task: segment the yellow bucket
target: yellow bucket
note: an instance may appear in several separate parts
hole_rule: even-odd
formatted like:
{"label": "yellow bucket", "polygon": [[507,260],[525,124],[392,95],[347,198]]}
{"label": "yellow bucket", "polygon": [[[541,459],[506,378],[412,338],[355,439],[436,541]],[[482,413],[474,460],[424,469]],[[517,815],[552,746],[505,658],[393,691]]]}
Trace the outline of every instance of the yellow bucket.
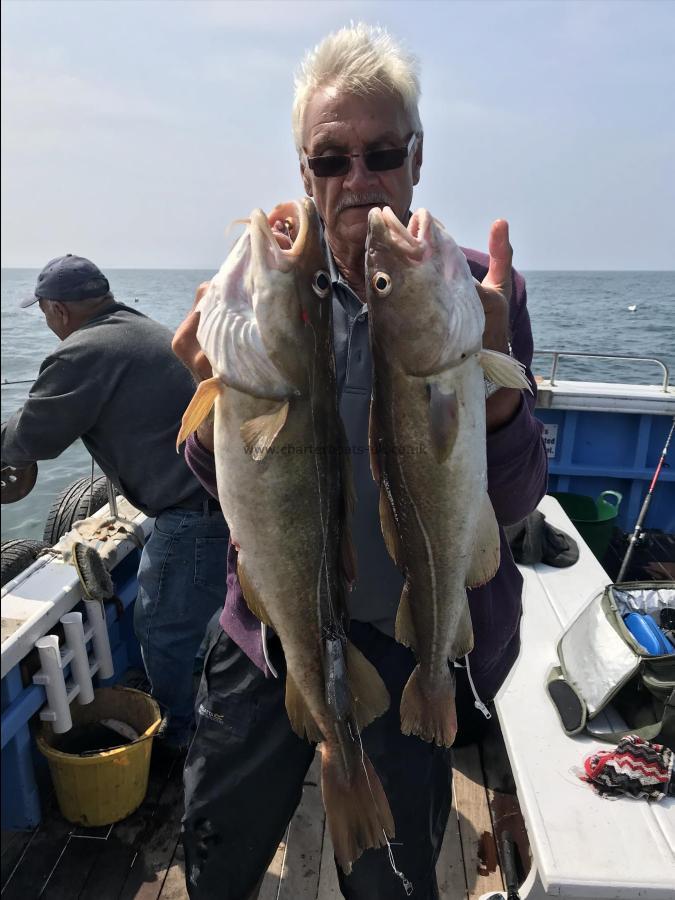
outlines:
{"label": "yellow bucket", "polygon": [[43,726],[42,733],[37,739],[38,747],[47,759],[61,813],[70,822],[92,827],[111,824],[128,816],[140,806],[146,796],[153,737],[160,725],[161,717],[158,705],[148,694],[131,688],[114,687],[97,689],[93,701],[85,706],[74,702],[70,707],[74,727],[96,723],[106,718],[113,718],[128,723],[140,736],[134,741],[119,747],[86,755],[77,755],[58,751],[53,745],[59,738],[48,723]]}

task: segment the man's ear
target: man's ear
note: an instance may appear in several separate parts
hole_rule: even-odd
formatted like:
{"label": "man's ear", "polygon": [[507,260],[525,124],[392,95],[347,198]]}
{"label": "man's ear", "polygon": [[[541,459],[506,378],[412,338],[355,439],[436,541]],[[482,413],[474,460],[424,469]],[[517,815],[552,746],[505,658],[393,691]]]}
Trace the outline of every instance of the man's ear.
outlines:
{"label": "man's ear", "polygon": [[413,169],[412,167],[413,185],[418,185],[420,178],[420,172],[423,160],[423,137],[421,134],[416,141],[415,150],[413,157]]}
{"label": "man's ear", "polygon": [[53,311],[63,323],[65,325],[69,324],[71,317],[71,312],[68,307],[68,305],[59,301],[51,301]]}
{"label": "man's ear", "polygon": [[300,162],[300,171],[306,195],[313,198],[313,193],[311,179],[308,168],[302,160]]}

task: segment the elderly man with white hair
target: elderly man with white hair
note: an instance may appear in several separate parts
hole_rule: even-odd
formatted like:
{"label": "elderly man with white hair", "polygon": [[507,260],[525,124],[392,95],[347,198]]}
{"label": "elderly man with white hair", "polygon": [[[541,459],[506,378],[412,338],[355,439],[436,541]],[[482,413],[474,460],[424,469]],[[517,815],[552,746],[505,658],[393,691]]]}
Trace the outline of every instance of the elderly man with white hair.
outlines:
{"label": "elderly man with white hair", "polygon": [[[307,55],[296,83],[293,126],[305,191],[314,201],[322,221],[333,294],[334,340],[341,413],[351,451],[358,502],[352,527],[359,557],[359,578],[349,598],[350,639],[376,667],[391,694],[390,710],[363,731],[363,744],[384,786],[395,819],[394,866],[387,847],[365,851],[348,875],[338,869],[342,895],[360,900],[390,900],[412,891],[418,900],[438,898],[435,868],[450,810],[452,773],[449,750],[401,733],[399,711],[402,690],[416,662],[410,650],[394,640],[394,625],[404,578],[387,553],[379,523],[379,489],[369,473],[368,422],[372,379],[365,278],[365,248],[370,208],[388,206],[406,224],[423,159],[423,132],[418,110],[419,80],[415,61],[382,29],[358,25],[333,33]],[[276,638],[269,641],[269,653],[281,677],[268,679],[258,623],[246,607],[236,575],[236,548],[229,546],[228,591],[218,633],[206,661],[199,706],[197,731],[186,762],[184,830],[187,888],[191,898],[241,900],[253,898],[300,799],[315,747],[293,734],[284,706],[284,655]],[[518,654],[522,582],[500,528],[502,556],[499,571],[489,584],[468,592],[476,646],[456,677],[459,740],[480,739],[481,710],[494,696]],[[534,508],[546,489],[547,466],[540,427],[532,415],[534,398],[524,391],[486,386],[488,487],[499,525],[517,522]],[[512,354],[529,367],[533,348],[523,279],[512,270],[507,223],[499,219],[491,228],[488,255],[465,250],[486,315],[483,346]],[[205,424],[187,440],[186,460],[208,490],[216,492],[211,425]],[[174,349],[199,379],[212,374],[195,338],[199,313],[194,309],[174,337]]]}

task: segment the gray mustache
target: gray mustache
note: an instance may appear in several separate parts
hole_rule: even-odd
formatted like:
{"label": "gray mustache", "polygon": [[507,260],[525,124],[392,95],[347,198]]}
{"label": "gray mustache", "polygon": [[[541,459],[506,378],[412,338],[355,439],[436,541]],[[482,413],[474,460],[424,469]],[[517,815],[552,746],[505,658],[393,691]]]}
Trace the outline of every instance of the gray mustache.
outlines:
{"label": "gray mustache", "polygon": [[339,215],[343,210],[351,207],[372,204],[372,205],[379,204],[391,205],[392,202],[390,198],[383,194],[378,192],[367,192],[365,193],[353,193],[344,195],[339,201],[337,205],[336,215]]}

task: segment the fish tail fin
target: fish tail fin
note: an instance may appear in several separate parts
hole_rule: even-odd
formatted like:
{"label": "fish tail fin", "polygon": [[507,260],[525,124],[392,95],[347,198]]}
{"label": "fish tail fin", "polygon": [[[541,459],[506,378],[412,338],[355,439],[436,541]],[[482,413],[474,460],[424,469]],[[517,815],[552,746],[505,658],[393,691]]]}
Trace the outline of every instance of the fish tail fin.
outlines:
{"label": "fish tail fin", "polygon": [[350,691],[352,699],[352,710],[360,731],[378,717],[384,714],[389,707],[390,699],[388,691],[382,679],[376,669],[362,653],[348,640],[347,645],[347,667]]}
{"label": "fish tail fin", "polygon": [[483,349],[478,355],[480,364],[488,378],[499,385],[517,389],[524,389],[532,393],[532,388],[528,379],[525,374],[525,367],[518,360],[497,351]]}
{"label": "fish tail fin", "polygon": [[366,754],[358,755],[353,761],[350,776],[346,772],[342,756],[336,746],[325,741],[321,744],[322,760],[322,791],[327,821],[337,861],[346,874],[350,873],[353,862],[357,860],[366,849],[384,847],[387,838],[394,837],[394,820],[382,784]]}
{"label": "fish tail fin", "polygon": [[425,689],[421,668],[418,664],[411,674],[403,692],[400,708],[402,734],[410,735],[414,734],[426,741],[435,743],[439,746],[449,747],[453,744],[457,731],[457,716],[456,711],[454,681],[449,669],[440,687],[434,690],[433,694]]}
{"label": "fish tail fin", "polygon": [[197,430],[198,426],[207,418],[221,390],[220,379],[216,376],[200,382],[182,418],[181,427],[177,438],[176,447],[177,451],[182,442],[192,433]]}

